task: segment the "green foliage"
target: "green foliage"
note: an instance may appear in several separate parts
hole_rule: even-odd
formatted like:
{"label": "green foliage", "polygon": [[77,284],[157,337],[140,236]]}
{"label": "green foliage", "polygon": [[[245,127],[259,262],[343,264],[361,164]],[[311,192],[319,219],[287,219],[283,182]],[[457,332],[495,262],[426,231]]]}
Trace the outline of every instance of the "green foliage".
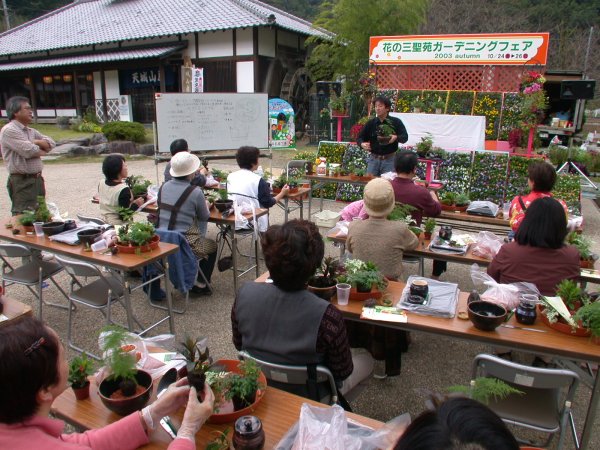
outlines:
{"label": "green foliage", "polygon": [[576,322],[581,321],[582,325],[586,328],[590,329],[592,335],[596,337],[600,337],[600,302],[596,301],[597,302],[590,303],[581,307],[573,317]]}
{"label": "green foliage", "polygon": [[467,194],[463,193],[458,193],[455,198],[455,205],[461,207],[459,206],[464,206],[469,205],[470,201],[469,197]]}
{"label": "green foliage", "polygon": [[219,189],[217,192],[219,200],[224,202],[229,200],[228,195],[228,193],[226,189]]}
{"label": "green foliage", "polygon": [[390,136],[396,133],[396,132],[389,119],[387,117],[382,123],[377,126],[377,128],[376,132],[378,136]]}
{"label": "green foliage", "polygon": [[592,258],[592,241],[587,237],[574,231],[567,235],[566,242],[569,244],[573,245],[578,249],[581,259],[588,260]]}
{"label": "green foliage", "polygon": [[152,183],[151,181],[146,179],[140,175],[131,175],[125,179],[126,184],[131,188],[134,197],[143,195],[147,195],[148,188]]}
{"label": "green foliage", "polygon": [[144,127],[141,123],[133,122],[126,122],[116,121],[114,122],[110,122],[102,127],[102,131],[108,140],[109,141],[122,140],[131,141],[139,143],[143,143],[145,140],[145,131]]}
{"label": "green foliage", "polygon": [[47,206],[46,200],[44,196],[37,196],[37,200],[38,206],[35,212],[35,217],[36,221],[45,222],[49,222],[52,217],[50,212]]}
{"label": "green foliage", "polygon": [[18,220],[21,225],[26,226],[32,226],[33,224],[36,220],[36,216],[34,211],[24,211],[22,215],[20,216]]}
{"label": "green foliage", "polygon": [[427,133],[427,135],[423,137],[421,137],[421,139],[416,145],[416,150],[419,155],[420,156],[424,157],[427,153],[431,151],[433,147],[433,136],[431,133]]}
{"label": "green foliage", "polygon": [[387,219],[393,221],[402,221],[410,223],[411,219],[411,214],[416,208],[411,205],[400,202],[396,202],[395,206],[391,213],[388,215]]}
{"label": "green foliage", "polygon": [[327,287],[334,286],[337,282],[337,277],[340,266],[339,260],[330,256],[326,256],[322,262],[321,267],[317,268],[315,275],[311,277],[309,281],[309,285],[316,287]]}
{"label": "green foliage", "polygon": [[130,208],[124,207],[120,207],[116,210],[119,215],[120,219],[124,222],[132,222],[133,218],[137,211],[135,211]]}
{"label": "green foliage", "polygon": [[427,233],[431,233],[434,231],[436,224],[436,220],[433,218],[429,218],[425,221],[424,226],[424,231]]}
{"label": "green foliage", "polygon": [[230,445],[227,437],[231,430],[228,426],[221,432],[217,430],[213,430],[210,434],[216,436],[212,440],[207,443],[205,450],[230,450]]}
{"label": "green foliage", "polygon": [[214,168],[210,170],[214,178],[218,180],[225,181],[227,180],[228,172]]}
{"label": "green foliage", "polygon": [[68,382],[75,388],[82,388],[88,381],[88,377],[94,372],[94,361],[88,358],[86,353],[84,351],[82,354],[73,358],[69,365],[69,369]]}
{"label": "green foliage", "polygon": [[351,259],[346,261],[339,277],[338,276],[338,281],[347,283],[355,286],[360,285],[366,287],[370,287],[374,285],[380,290],[387,288],[387,282],[373,262],[365,262],[358,259]]}
{"label": "green foliage", "polygon": [[496,401],[501,400],[512,394],[516,394],[523,395],[523,392],[509,385],[503,381],[492,377],[479,377],[474,380],[471,386],[458,385],[448,387],[447,390],[454,393],[460,393],[469,396],[473,399],[485,404],[489,403],[490,398],[492,398]]}
{"label": "green foliage", "polygon": [[259,367],[254,360],[246,359],[239,363],[241,374],[231,374],[227,379],[227,389],[224,393],[226,399],[230,400],[234,397],[237,397],[249,403],[248,401],[252,396],[261,386],[258,380],[261,372]]}
{"label": "green foliage", "polygon": [[110,379],[117,379],[128,380],[135,382],[135,376],[137,372],[135,355],[125,352],[122,347],[126,342],[128,332],[120,326],[114,325],[103,327],[102,332],[106,333],[100,349],[104,352],[104,363],[111,371]]}
{"label": "green foliage", "polygon": [[442,193],[441,193],[439,198],[441,203],[445,205],[449,205],[450,206],[455,204],[456,198],[456,193],[450,191],[446,191]]}
{"label": "green foliage", "polygon": [[194,363],[203,363],[209,361],[210,355],[208,346],[203,353],[198,345],[202,342],[208,338],[203,337],[193,338],[186,334],[184,338],[183,342],[180,342],[180,347],[179,352],[185,357],[187,361]]}
{"label": "green foliage", "polygon": [[446,109],[446,114],[459,115],[470,115],[472,114],[474,98],[475,98],[474,92],[470,91],[450,91],[449,93],[447,111]]}
{"label": "green foliage", "polygon": [[583,291],[582,290],[575,281],[566,279],[560,282],[557,286],[556,295],[560,297],[568,308],[572,310],[575,309],[575,303],[581,300],[583,295]]}
{"label": "green foliage", "polygon": [[581,187],[579,175],[562,174],[558,174],[554,188],[552,192],[555,198],[563,200],[569,208],[573,208],[577,214],[581,209],[580,201]]}
{"label": "green foliage", "polygon": [[154,235],[155,233],[155,226],[148,222],[133,222],[135,223],[130,223],[123,226],[119,229],[118,236],[119,242],[123,244],[130,243],[135,246],[142,246],[148,244]]}

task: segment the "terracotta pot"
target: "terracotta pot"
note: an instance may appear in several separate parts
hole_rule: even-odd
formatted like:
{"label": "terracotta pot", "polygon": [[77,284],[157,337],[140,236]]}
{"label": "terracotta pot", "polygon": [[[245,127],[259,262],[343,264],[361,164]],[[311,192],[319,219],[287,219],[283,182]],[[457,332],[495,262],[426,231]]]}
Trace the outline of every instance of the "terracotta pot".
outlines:
{"label": "terracotta pot", "polygon": [[427,240],[431,240],[432,234],[433,233],[425,232],[423,234],[424,239]]}
{"label": "terracotta pot", "polygon": [[32,225],[22,225],[23,230],[25,233],[29,233],[27,232],[33,233],[34,231],[34,226]]}
{"label": "terracotta pot", "polygon": [[455,211],[456,209],[455,205],[451,205],[443,204],[442,202],[441,206],[442,210],[447,211]]}
{"label": "terracotta pot", "polygon": [[335,295],[337,290],[335,284],[333,286],[327,287],[317,287],[309,285],[307,286],[307,290],[313,293],[319,297],[325,300],[329,300]]}
{"label": "terracotta pot", "polygon": [[373,289],[369,292],[363,293],[358,291],[353,287],[350,292],[349,300],[354,301],[362,301],[366,300],[370,298],[376,299],[376,300],[382,297],[383,294],[384,293],[376,289]]}
{"label": "terracotta pot", "polygon": [[344,117],[348,115],[346,111],[344,110],[334,110],[336,109],[332,110],[332,117]]}
{"label": "terracotta pot", "polygon": [[79,400],[84,400],[88,398],[89,396],[89,389],[90,385],[89,381],[82,387],[77,387],[72,386],[72,388],[75,394],[76,399]]}
{"label": "terracotta pot", "polygon": [[298,191],[298,187],[292,187],[294,188],[289,188],[289,191],[287,191],[291,194],[299,192]]}
{"label": "terracotta pot", "polygon": [[121,253],[129,254],[133,254],[139,252],[149,252],[157,248],[159,244],[160,238],[158,235],[154,235],[149,243],[145,245],[141,246],[125,245],[118,243],[117,242],[116,246]]}
{"label": "terracotta pot", "polygon": [[589,259],[585,260],[586,259],[580,259],[580,267],[583,268],[593,269],[595,261],[593,259]]}
{"label": "terracotta pot", "polygon": [[272,189],[272,193],[275,194],[275,195],[280,193],[282,189],[281,188],[277,188],[273,187]]}
{"label": "terracotta pot", "polygon": [[550,323],[548,319],[544,313],[545,311],[545,307],[538,304],[539,316],[544,324],[553,329],[564,334],[581,337],[587,337],[591,335],[591,331],[589,329],[581,327],[581,322],[579,322],[578,326],[575,330],[560,317],[556,323]]}
{"label": "terracotta pot", "polygon": [[469,205],[460,206],[454,205],[453,208],[456,211],[465,212],[467,210],[468,206]]}
{"label": "terracotta pot", "polygon": [[110,410],[122,416],[125,416],[144,407],[149,401],[152,390],[152,378],[150,374],[142,370],[138,370],[135,377],[138,384],[145,389],[141,392],[128,398],[120,399],[111,399],[110,396],[119,389],[119,380],[114,380],[106,378],[98,385],[98,394],[103,404]]}

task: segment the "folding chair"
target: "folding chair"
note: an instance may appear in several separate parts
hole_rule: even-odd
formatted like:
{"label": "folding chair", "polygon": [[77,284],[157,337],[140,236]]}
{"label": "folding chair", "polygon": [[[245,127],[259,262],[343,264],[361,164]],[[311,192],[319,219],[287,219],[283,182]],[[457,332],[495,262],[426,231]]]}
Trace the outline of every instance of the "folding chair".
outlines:
{"label": "folding chair", "polygon": [[[115,301],[120,303],[124,308],[125,306],[122,301],[124,294],[124,288],[119,278],[111,273],[105,274],[96,266],[92,264],[83,262],[70,260],[57,256],[57,260],[71,277],[70,286],[70,291],[68,297],[70,304],[75,303],[99,310],[105,316],[107,325],[112,323],[111,316],[111,309],[112,305]],[[67,338],[69,347],[83,353],[84,350],[73,343],[72,336],[72,324],[73,320],[72,313],[73,308],[69,308]],[[98,356],[88,352],[93,358],[100,359]],[[87,282],[87,278],[94,278],[92,282]]]}
{"label": "folding chair", "polygon": [[475,357],[473,364],[472,379],[479,377],[494,377],[525,393],[523,395],[512,394],[501,400],[491,400],[488,406],[506,423],[550,434],[547,441],[541,445],[522,440],[520,441],[536,446],[547,447],[556,432],[560,433],[556,449],[562,449],[564,441],[564,433],[568,419],[576,448],[580,448],[572,415],[571,408],[579,381],[579,376],[574,372],[569,370],[540,368],[528,366],[505,360],[489,354],[480,354]]}
{"label": "folding chair", "polygon": [[[65,310],[68,306],[55,303],[47,302],[43,300],[43,282],[50,279],[60,292],[68,299],[67,295],[61,287],[56,282],[53,277],[64,269],[58,262],[42,260],[41,257],[33,255],[28,247],[20,244],[0,244],[0,258],[2,261],[2,287],[5,292],[6,285],[17,284],[26,286],[38,300],[39,305],[38,316],[42,320],[42,315],[43,305],[54,306]],[[22,258],[23,264],[17,267],[12,266],[6,258]],[[37,285],[37,291],[32,288]]]}
{"label": "folding chair", "polygon": [[[325,366],[320,364],[316,365],[316,380],[309,380],[308,365],[287,365],[268,362],[251,355],[246,351],[243,350],[238,352],[239,360],[249,359],[254,360],[260,367],[265,376],[269,382],[274,382],[278,388],[300,395],[305,387],[309,394],[304,396],[316,401],[327,404],[332,405],[337,403],[339,399],[338,392],[335,380],[330,370]],[[324,396],[321,390],[317,390],[317,384],[325,383],[327,388]]]}
{"label": "folding chair", "polygon": [[291,176],[295,177],[304,178],[305,172],[305,166],[308,161],[306,160],[290,160],[287,164],[286,170],[286,174],[288,178]]}

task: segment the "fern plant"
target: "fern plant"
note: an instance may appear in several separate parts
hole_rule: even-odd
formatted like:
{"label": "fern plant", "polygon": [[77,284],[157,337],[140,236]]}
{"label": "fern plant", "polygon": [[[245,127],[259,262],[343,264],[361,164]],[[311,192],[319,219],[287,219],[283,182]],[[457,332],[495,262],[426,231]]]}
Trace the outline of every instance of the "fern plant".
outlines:
{"label": "fern plant", "polygon": [[581,307],[573,317],[576,322],[581,321],[582,325],[590,330],[593,336],[600,337],[600,302],[592,302],[594,303],[589,303]]}
{"label": "fern plant", "polygon": [[556,294],[562,299],[564,303],[570,310],[574,310],[578,306],[577,302],[581,301],[583,296],[583,292],[576,282],[572,280],[565,279],[560,282],[557,286]]}
{"label": "fern plant", "polygon": [[451,386],[447,388],[448,392],[455,393],[460,393],[473,399],[485,404],[488,404],[490,399],[492,398],[496,401],[501,400],[512,394],[518,394],[522,396],[523,392],[509,385],[503,381],[492,377],[478,377],[472,382],[470,386],[460,385]]}
{"label": "fern plant", "polygon": [[122,348],[126,341],[128,334],[126,330],[121,327],[114,325],[103,327],[102,331],[105,335],[100,349],[104,352],[104,362],[111,372],[110,379],[116,380],[120,380],[119,386],[124,396],[130,396],[135,394],[137,383],[135,377],[137,373],[136,362],[136,358],[134,354],[127,352]]}

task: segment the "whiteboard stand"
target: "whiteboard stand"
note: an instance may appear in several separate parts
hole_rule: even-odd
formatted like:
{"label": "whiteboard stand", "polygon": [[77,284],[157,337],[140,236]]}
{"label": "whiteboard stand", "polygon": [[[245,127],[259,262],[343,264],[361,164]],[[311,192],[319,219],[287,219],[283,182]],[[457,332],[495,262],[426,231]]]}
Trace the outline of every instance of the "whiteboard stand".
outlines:
{"label": "whiteboard stand", "polygon": [[153,134],[154,148],[154,157],[156,173],[157,186],[160,187],[160,183],[158,165],[159,160],[158,153],[158,145],[157,132],[156,123],[154,120],[152,123]]}

